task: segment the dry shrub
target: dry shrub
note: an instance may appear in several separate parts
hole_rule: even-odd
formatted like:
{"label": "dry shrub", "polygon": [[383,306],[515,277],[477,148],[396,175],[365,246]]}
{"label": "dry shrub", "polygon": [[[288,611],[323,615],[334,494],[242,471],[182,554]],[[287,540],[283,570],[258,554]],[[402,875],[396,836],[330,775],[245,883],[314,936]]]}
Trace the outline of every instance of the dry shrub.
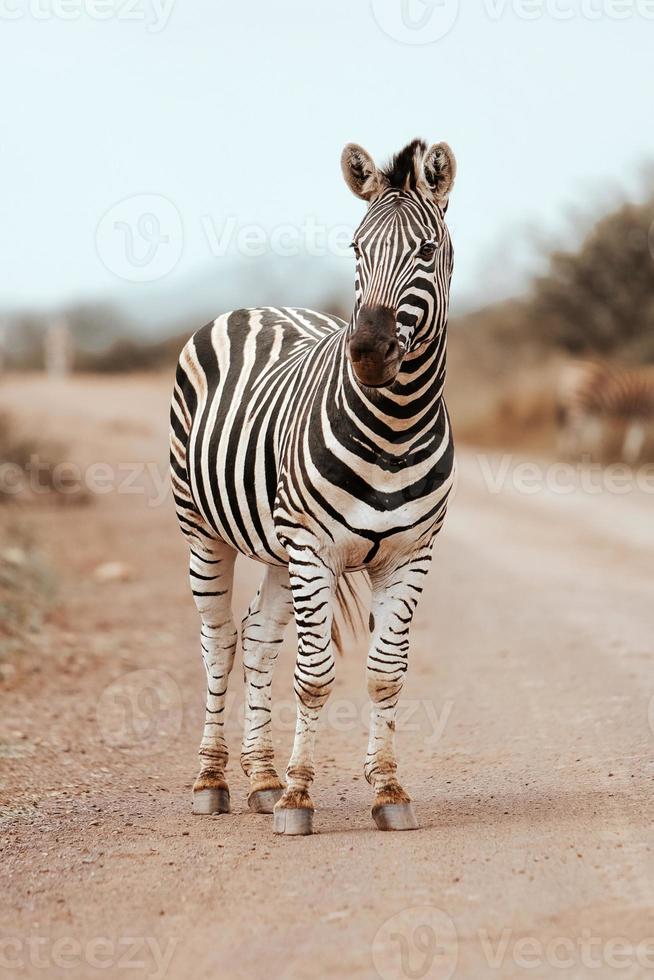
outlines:
{"label": "dry shrub", "polygon": [[22,468],[29,463],[30,458],[39,452],[39,442],[35,438],[22,435],[16,431],[16,424],[9,412],[0,412],[0,460],[6,464],[16,464]]}
{"label": "dry shrub", "polygon": [[106,350],[78,355],[76,359],[76,370],[97,373],[113,374],[156,370],[173,367],[188,337],[175,337],[156,342],[139,341],[127,338],[122,338],[116,341]]}
{"label": "dry shrub", "polygon": [[[46,500],[62,504],[84,504],[89,502],[90,496],[86,489],[70,482],[58,465],[68,460],[65,446],[57,442],[22,433],[14,417],[3,410],[0,414],[0,504],[23,503],[27,501]],[[34,489],[35,481],[29,477],[36,463],[38,467],[38,492]]]}
{"label": "dry shrub", "polygon": [[448,404],[452,414],[455,436],[458,441],[488,448],[507,448],[546,452],[552,448],[556,441],[557,411],[555,375],[556,369],[554,361],[544,367],[524,366],[508,374],[492,377],[460,377],[455,370],[448,379]]}
{"label": "dry shrub", "polygon": [[556,397],[562,356],[550,351],[546,351],[525,325],[525,303],[510,301],[455,320],[451,325],[449,339],[447,397],[457,440],[480,446],[540,450],[547,451],[556,440]]}
{"label": "dry shrub", "polygon": [[0,520],[0,682],[8,681],[14,672],[10,660],[13,655],[24,652],[30,648],[42,625],[55,596],[55,578],[45,559],[24,527],[18,525],[5,514]]}
{"label": "dry shrub", "polygon": [[595,224],[577,251],[557,251],[551,255],[548,273],[534,281],[530,291],[523,299],[495,304],[453,321],[450,330],[448,397],[458,438],[478,444],[551,450],[556,447],[556,396],[562,364],[573,355],[614,359],[629,363],[654,362],[654,196],[641,203],[624,203]]}
{"label": "dry shrub", "polygon": [[546,450],[551,447],[556,437],[556,390],[548,377],[543,378],[539,371],[523,372],[519,381],[512,387],[498,393],[495,411],[490,420],[488,435],[492,442],[498,445],[534,450]]}

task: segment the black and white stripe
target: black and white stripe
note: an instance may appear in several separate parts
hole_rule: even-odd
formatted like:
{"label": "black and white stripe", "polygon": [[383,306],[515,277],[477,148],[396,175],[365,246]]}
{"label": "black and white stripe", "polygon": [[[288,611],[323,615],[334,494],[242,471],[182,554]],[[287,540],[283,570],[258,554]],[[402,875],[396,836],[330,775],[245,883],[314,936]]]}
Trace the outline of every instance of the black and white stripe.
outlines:
{"label": "black and white stripe", "polygon": [[[171,411],[172,480],[179,521],[191,547],[191,586],[202,620],[202,649],[208,678],[207,717],[201,749],[202,767],[193,792],[198,813],[227,808],[226,750],[222,720],[227,682],[237,644],[230,606],[234,557],[240,552],[269,566],[242,627],[247,704],[242,764],[251,781],[250,805],[267,810],[278,797],[279,830],[306,832],[308,824],[293,820],[314,810],[308,792],[314,775],[313,752],[318,717],[334,679],[333,608],[342,575],[365,568],[372,586],[371,643],[367,669],[372,708],[370,743],[364,772],[376,791],[375,813],[408,806],[408,798],[397,782],[393,738],[395,709],[408,663],[409,627],[430,562],[433,539],[443,522],[454,476],[453,442],[444,399],[446,329],[453,252],[444,217],[455,161],[444,143],[430,149],[416,140],[385,170],[377,170],[360,146],[347,148],[343,163],[349,185],[371,205],[354,238],[357,261],[355,308],[350,323],[309,310],[268,308],[241,310],[221,316],[197,332],[183,349],[178,366]],[[285,791],[274,766],[270,719],[272,673],[282,634],[293,614],[299,635],[295,679],[298,725]],[[375,311],[382,311],[395,334],[382,365],[394,364],[395,376],[378,388],[362,384],[353,364],[352,349],[360,334],[362,310],[372,311],[366,334],[375,342]]]}
{"label": "black and white stripe", "polygon": [[654,373],[649,368],[633,368],[601,361],[580,361],[567,364],[561,376],[558,394],[558,416],[561,429],[561,450],[568,455],[602,455],[605,450],[609,428],[614,427],[622,432],[621,456],[625,462],[633,464],[638,461],[648,436],[654,428]]}

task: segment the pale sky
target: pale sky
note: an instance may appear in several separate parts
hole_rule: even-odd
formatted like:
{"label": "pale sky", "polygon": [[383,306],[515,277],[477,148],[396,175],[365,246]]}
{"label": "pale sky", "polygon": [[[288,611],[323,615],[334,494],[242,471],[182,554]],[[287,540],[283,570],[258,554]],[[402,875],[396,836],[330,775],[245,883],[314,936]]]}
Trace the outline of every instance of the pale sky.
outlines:
{"label": "pale sky", "polygon": [[[147,297],[156,288],[181,288],[194,277],[249,260],[244,249],[306,247],[307,223],[319,228],[315,262],[333,268],[325,249],[349,270],[350,256],[342,257],[344,235],[360,221],[363,205],[350,195],[340,176],[339,157],[345,141],[361,142],[380,162],[414,136],[450,142],[459,160],[459,175],[449,214],[456,255],[454,296],[460,303],[502,295],[520,286],[531,228],[555,232],[572,206],[590,207],[620,189],[635,190],[641,165],[654,155],[652,107],[653,0],[464,0],[456,20],[457,0],[258,0],[0,0],[0,77],[3,93],[1,155],[4,190],[0,202],[0,308],[58,305],[78,298]],[[147,249],[152,236],[166,243],[150,268]],[[130,235],[135,263],[124,267]]]}

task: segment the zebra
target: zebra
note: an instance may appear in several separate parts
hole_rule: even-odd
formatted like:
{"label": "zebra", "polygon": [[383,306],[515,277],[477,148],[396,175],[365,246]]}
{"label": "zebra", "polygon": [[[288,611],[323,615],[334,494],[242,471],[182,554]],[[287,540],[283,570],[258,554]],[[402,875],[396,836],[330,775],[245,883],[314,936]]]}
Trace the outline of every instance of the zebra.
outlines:
{"label": "zebra", "polygon": [[621,459],[629,465],[635,465],[641,456],[647,440],[649,430],[654,422],[654,375],[650,369],[629,367],[600,361],[573,361],[566,364],[561,376],[558,394],[557,415],[560,428],[560,450],[565,456],[602,455],[606,447],[606,438],[609,425],[615,423],[622,429]]}
{"label": "zebra", "polygon": [[[248,804],[255,812],[274,813],[273,831],[292,836],[312,833],[314,806],[309,791],[315,775],[314,752],[318,720],[335,678],[334,611],[339,602],[353,615],[346,575],[364,570],[371,586],[370,643],[366,672],[371,708],[369,742],[363,772],[374,793],[373,820],[380,830],[416,829],[417,823],[409,796],[398,781],[394,739],[396,709],[408,663],[409,629],[432,557],[433,540],[443,523],[455,476],[453,437],[444,398],[447,322],[454,254],[445,216],[456,172],[456,160],[448,144],[413,140],[380,169],[361,145],[347,144],[340,160],[346,185],[369,206],[351,242],[356,262],[354,309],[349,323],[331,315],[298,308],[257,308],[226,313],[201,328],[184,347],[178,363],[171,408],[171,474],[178,521],[190,547],[190,583],[201,621],[201,648],[208,682],[200,770],[193,787],[193,812],[200,814],[229,812],[230,801],[225,772],[228,754],[224,733],[225,696],[238,636],[231,611],[233,569],[237,552],[263,563],[266,570],[241,627],[245,691],[245,725],[240,762],[250,784]],[[297,722],[285,786],[275,767],[271,720],[271,683],[283,632],[293,616],[298,633],[294,682]]]}

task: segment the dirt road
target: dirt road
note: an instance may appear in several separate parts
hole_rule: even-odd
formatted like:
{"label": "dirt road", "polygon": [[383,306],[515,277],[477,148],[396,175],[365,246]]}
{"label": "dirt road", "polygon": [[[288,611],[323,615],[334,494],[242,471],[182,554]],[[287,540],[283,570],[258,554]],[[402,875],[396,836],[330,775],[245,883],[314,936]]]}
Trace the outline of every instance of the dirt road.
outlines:
{"label": "dirt road", "polygon": [[[270,817],[250,814],[238,758],[242,702],[240,668],[233,672],[228,713],[232,815],[204,819],[190,815],[190,793],[202,723],[204,688],[196,615],[187,587],[184,547],[168,501],[155,506],[165,455],[168,382],[157,378],[45,384],[38,378],[3,382],[2,402],[45,432],[66,436],[80,465],[109,461],[102,491],[88,508],[40,506],[22,513],[58,574],[59,600],[35,652],[24,657],[2,695],[0,746],[2,814],[0,977],[248,978],[401,978],[644,977],[654,973],[652,618],[653,494],[644,486],[626,492],[556,491],[550,469],[525,488],[520,467],[460,451],[460,485],[413,630],[412,661],[397,729],[401,771],[423,828],[412,834],[382,834],[373,829],[362,766],[366,742],[365,637],[354,639],[342,661],[319,741],[315,836],[302,839],[273,837]],[[275,736],[283,769],[294,733],[291,685],[293,642],[289,633],[276,680]],[[237,615],[242,615],[260,572],[246,563],[238,570]],[[98,581],[96,569],[107,562],[123,565]]]}

